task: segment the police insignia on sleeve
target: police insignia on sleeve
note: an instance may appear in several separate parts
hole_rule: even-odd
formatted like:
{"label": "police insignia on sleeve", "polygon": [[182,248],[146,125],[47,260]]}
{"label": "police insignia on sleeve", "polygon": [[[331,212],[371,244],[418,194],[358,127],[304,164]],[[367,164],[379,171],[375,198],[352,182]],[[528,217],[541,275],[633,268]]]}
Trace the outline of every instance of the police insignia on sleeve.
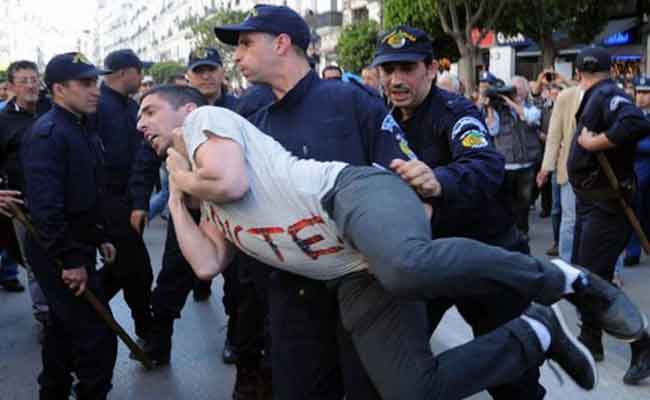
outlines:
{"label": "police insignia on sleeve", "polygon": [[452,129],[452,134],[451,138],[454,139],[461,133],[470,125],[472,128],[480,133],[486,133],[487,131],[484,125],[478,118],[466,116],[458,120],[454,125]]}
{"label": "police insignia on sleeve", "polygon": [[611,112],[612,112],[617,110],[620,104],[625,103],[631,103],[631,102],[628,98],[621,96],[614,96],[610,101],[609,108]]}
{"label": "police insignia on sleeve", "polygon": [[464,132],[460,140],[463,147],[468,148],[474,148],[472,149],[483,148],[488,145],[488,141],[483,133],[477,130],[469,130]]}
{"label": "police insignia on sleeve", "polygon": [[400,151],[410,160],[417,160],[417,156],[415,154],[410,148],[408,142],[405,137],[402,129],[390,113],[384,119],[381,126],[382,131],[386,131],[394,136],[399,145]]}

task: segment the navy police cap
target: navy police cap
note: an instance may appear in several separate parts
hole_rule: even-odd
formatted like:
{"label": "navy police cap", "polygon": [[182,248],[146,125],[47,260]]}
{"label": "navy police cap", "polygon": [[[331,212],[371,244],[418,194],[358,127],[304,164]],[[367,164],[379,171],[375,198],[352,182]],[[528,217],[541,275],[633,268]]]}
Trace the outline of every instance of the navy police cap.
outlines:
{"label": "navy police cap", "polygon": [[130,49],[122,49],[111,52],[107,55],[104,61],[104,65],[107,70],[114,72],[122,69],[131,68],[143,69],[143,63],[135,53]]}
{"label": "navy police cap", "polygon": [[218,51],[216,48],[207,47],[207,48],[202,47],[194,50],[190,52],[188,59],[188,69],[191,70],[199,66],[208,65],[216,67],[222,66],[222,61]]}
{"label": "navy police cap", "polygon": [[638,91],[650,91],[650,76],[642,75],[635,77],[634,82],[635,90]]}
{"label": "navy police cap", "polygon": [[483,82],[488,83],[492,85],[496,84],[499,80],[497,77],[488,71],[482,71],[479,77],[479,82]]}
{"label": "navy police cap", "polygon": [[234,45],[238,44],[239,34],[243,32],[260,32],[269,33],[277,35],[284,33],[290,36],[293,43],[305,51],[308,47],[311,39],[310,29],[304,19],[293,10],[285,6],[278,6],[261,4],[255,6],[244,21],[238,24],[215,27],[214,31],[218,39],[227,44]]}
{"label": "navy police cap", "polygon": [[610,70],[611,64],[611,56],[604,48],[597,46],[591,46],[582,49],[578,55],[576,61],[576,68],[581,71],[586,72],[605,72]]}
{"label": "navy police cap", "polygon": [[394,62],[415,62],[423,60],[428,57],[433,57],[433,45],[431,40],[426,33],[418,29],[404,25],[400,25],[382,36],[379,40],[371,66],[375,67],[385,63]]}
{"label": "navy police cap", "polygon": [[80,52],[70,52],[68,53],[60,54],[53,57],[48,63],[45,70],[45,83],[49,86],[55,83],[59,83],[71,80],[78,80],[96,77],[100,75],[104,75],[110,72],[96,67]]}

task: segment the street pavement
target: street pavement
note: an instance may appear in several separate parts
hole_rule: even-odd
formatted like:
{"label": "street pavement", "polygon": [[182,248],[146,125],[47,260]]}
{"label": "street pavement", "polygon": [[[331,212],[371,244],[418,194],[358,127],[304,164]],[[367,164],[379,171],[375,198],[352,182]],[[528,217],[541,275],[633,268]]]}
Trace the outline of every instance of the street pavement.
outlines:
{"label": "street pavement", "polygon": [[[183,311],[182,319],[175,324],[172,359],[170,366],[148,372],[128,357],[128,349],[120,343],[113,382],[114,387],[109,398],[115,400],[175,400],[179,399],[198,400],[229,400],[235,373],[234,368],[223,364],[220,356],[225,336],[226,319],[221,302],[222,290],[222,278],[216,278],[213,283],[213,294],[207,303],[196,303],[190,295]],[[28,294],[11,294],[0,290],[0,400],[32,400],[38,398],[36,379],[40,369],[40,347],[37,341],[38,330],[31,313]],[[548,390],[547,400],[611,399],[626,400],[650,399],[650,379],[641,386],[630,387],[622,384],[621,379],[628,365],[629,346],[606,337],[606,361],[599,364],[599,387],[591,392],[583,392],[566,377],[562,386],[546,364],[542,368],[542,383]],[[455,310],[450,310],[430,341],[437,354],[448,348],[469,341],[471,332]],[[647,288],[650,281],[650,261],[644,259],[641,267],[628,268],[623,271],[624,288],[645,311],[650,310],[650,292]],[[551,241],[550,219],[540,219],[531,212],[531,243],[533,254],[543,256]],[[148,227],[145,236],[155,270],[159,270],[166,226],[158,219]],[[129,311],[120,293],[110,304],[117,319],[128,332],[134,332]],[[576,327],[576,314],[570,306],[562,305],[571,327]],[[471,400],[485,400],[490,398],[486,393],[473,396]]]}

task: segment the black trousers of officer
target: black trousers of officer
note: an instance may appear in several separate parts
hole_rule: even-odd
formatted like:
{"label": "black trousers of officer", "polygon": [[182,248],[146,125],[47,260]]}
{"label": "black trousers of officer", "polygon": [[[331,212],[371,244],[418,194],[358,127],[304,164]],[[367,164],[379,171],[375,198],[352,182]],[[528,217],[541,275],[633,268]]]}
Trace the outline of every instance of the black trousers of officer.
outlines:
{"label": "black trousers of officer", "polygon": [[[117,351],[117,337],[83,297],[75,297],[71,290],[64,285],[61,274],[37,244],[28,238],[26,245],[29,261],[36,279],[49,302],[51,324],[46,325],[42,353],[43,369],[38,378],[41,400],[68,399],[73,380],[71,374],[75,374],[78,382],[75,388],[76,398],[80,400],[104,400],[110,390]],[[108,303],[102,291],[99,277],[94,265],[88,268],[88,287],[108,309]]]}
{"label": "black trousers of officer", "polygon": [[118,251],[114,264],[105,264],[100,272],[105,295],[110,301],[122,288],[125,301],[131,310],[132,317],[134,321],[136,334],[142,338],[148,338],[152,325],[150,308],[151,302],[151,287],[153,280],[153,275],[150,258],[145,244],[141,235],[136,232],[130,225],[130,209],[123,196],[119,196],[115,194],[108,194],[103,206],[104,215],[108,223],[108,238]]}
{"label": "black trousers of officer", "polygon": [[[631,227],[618,200],[614,199],[606,200],[587,200],[576,196],[576,222],[574,230],[573,255],[573,263],[580,265],[606,280],[611,282],[614,276],[615,266],[617,260],[627,244],[631,233]],[[582,316],[583,328],[599,329],[594,322],[587,320]]]}

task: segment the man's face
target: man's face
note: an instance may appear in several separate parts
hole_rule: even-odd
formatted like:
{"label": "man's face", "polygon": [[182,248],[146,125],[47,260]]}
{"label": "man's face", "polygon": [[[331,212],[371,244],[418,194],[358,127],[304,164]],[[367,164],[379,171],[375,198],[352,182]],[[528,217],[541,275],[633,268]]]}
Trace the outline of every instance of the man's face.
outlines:
{"label": "man's face", "polygon": [[8,100],[9,94],[9,83],[5,81],[5,82],[0,83],[0,101],[4,101]]}
{"label": "man's face", "polygon": [[328,69],[323,72],[323,79],[330,80],[342,80],[342,75],[339,70],[335,69],[331,68],[333,69]]}
{"label": "man's face", "polygon": [[153,82],[149,81],[145,82],[143,82],[140,84],[139,91],[140,93],[144,93],[145,92],[153,87]]}
{"label": "man's face", "polygon": [[275,50],[275,39],[270,35],[258,32],[250,33],[243,32],[239,34],[238,43],[234,55],[234,60],[243,76],[251,83],[268,83],[270,72],[274,70],[277,63],[277,56]]}
{"label": "man's face", "polygon": [[514,80],[513,85],[516,89],[516,92],[517,100],[521,103],[527,99],[528,97],[528,92],[526,87],[522,81],[520,80]]}
{"label": "man's face", "polygon": [[224,74],[223,68],[210,65],[201,65],[187,71],[187,76],[189,83],[189,85],[200,91],[204,96],[208,98],[220,93],[222,82],[223,82]]}
{"label": "man's face", "polygon": [[123,76],[126,90],[129,95],[137,93],[141,86],[143,77],[142,70],[138,68],[132,67],[124,70],[124,74]]}
{"label": "man's face", "polygon": [[636,103],[639,108],[644,109],[650,109],[650,91],[643,91],[637,90],[636,95]]}
{"label": "man's face", "polygon": [[180,107],[177,109],[165,99],[157,94],[151,94],[143,99],[139,112],[137,129],[142,132],[145,138],[152,146],[158,156],[163,157],[166,153],[167,149],[173,145],[174,141],[174,137],[173,133],[174,129],[180,127],[189,112],[187,107]]}
{"label": "man's face", "polygon": [[414,109],[421,104],[428,94],[431,88],[431,85],[436,73],[437,64],[435,62],[427,66],[423,61],[417,62],[398,62],[382,64],[380,67],[381,80],[384,88],[384,92],[395,106],[399,108],[410,109]]}
{"label": "man's face", "polygon": [[380,82],[378,68],[366,68],[362,70],[362,78],[364,83],[369,86],[378,91],[379,91],[380,87]]}
{"label": "man's face", "polygon": [[34,103],[38,101],[39,89],[40,83],[38,71],[31,69],[20,69],[14,72],[13,82],[10,86],[16,97],[16,101],[21,104],[28,103]]}
{"label": "man's face", "polygon": [[96,112],[100,92],[98,86],[98,81],[97,77],[78,80],[71,80],[61,84],[54,84],[59,86],[59,90],[57,92],[63,104],[70,110],[79,114],[91,114]]}

